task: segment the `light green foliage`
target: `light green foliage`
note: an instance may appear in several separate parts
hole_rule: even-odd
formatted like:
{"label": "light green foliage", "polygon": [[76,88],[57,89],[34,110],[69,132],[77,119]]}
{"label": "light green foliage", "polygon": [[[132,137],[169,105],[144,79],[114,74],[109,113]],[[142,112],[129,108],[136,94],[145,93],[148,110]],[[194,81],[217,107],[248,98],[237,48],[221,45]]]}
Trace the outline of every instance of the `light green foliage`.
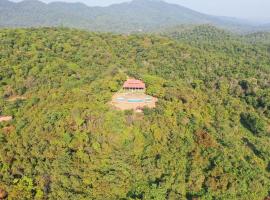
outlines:
{"label": "light green foliage", "polygon": [[[124,200],[141,199],[171,200],[186,199],[229,199],[252,200],[263,199],[268,195],[270,186],[270,167],[269,108],[270,56],[264,44],[251,44],[226,33],[203,27],[200,35],[200,27],[175,39],[164,36],[99,34],[70,29],[54,28],[0,30],[0,115],[12,115],[15,120],[0,124],[0,187],[8,192],[8,199],[96,199],[109,200],[120,199]],[[153,109],[144,109],[142,113],[113,110],[109,103],[114,92],[120,89],[127,75],[144,80],[147,86],[147,93],[158,97],[157,107]],[[9,100],[22,96],[26,99]]]}
{"label": "light green foliage", "polygon": [[159,97],[164,97],[165,91],[164,87],[163,86],[165,82],[165,80],[159,77],[149,75],[145,75],[144,77],[143,75],[143,79],[146,84],[147,89],[147,93],[154,96]]}

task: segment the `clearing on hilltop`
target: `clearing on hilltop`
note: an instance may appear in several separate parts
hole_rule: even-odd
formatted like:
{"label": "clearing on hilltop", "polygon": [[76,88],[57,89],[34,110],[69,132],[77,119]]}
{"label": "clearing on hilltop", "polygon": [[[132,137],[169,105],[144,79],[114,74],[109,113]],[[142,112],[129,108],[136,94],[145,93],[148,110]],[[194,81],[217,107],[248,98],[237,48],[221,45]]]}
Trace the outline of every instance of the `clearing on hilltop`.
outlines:
{"label": "clearing on hilltop", "polygon": [[156,106],[157,98],[145,94],[146,88],[145,84],[143,81],[134,79],[128,79],[124,84],[121,90],[115,94],[112,98],[112,102],[111,103],[116,109],[125,110],[133,110],[137,112],[142,112],[143,108],[155,108]]}

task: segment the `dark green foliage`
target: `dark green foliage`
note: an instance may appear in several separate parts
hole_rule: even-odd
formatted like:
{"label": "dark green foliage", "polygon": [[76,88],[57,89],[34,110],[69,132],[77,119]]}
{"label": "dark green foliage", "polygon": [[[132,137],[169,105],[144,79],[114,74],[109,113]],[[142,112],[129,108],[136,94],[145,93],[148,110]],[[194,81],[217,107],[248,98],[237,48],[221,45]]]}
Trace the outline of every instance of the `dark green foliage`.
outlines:
{"label": "dark green foliage", "polygon": [[[13,115],[14,120],[0,124],[0,190],[8,192],[9,199],[99,199],[105,200],[123,199],[161,199],[247,199],[251,200],[264,199],[269,193],[270,184],[269,171],[270,156],[269,125],[269,110],[270,56],[264,44],[252,44],[227,33],[207,26],[195,29],[189,38],[186,32],[185,37],[174,39],[165,36],[100,34],[62,28],[18,29],[0,29],[0,115]],[[114,92],[120,89],[128,75],[144,80],[147,86],[147,93],[156,96],[159,100],[155,109],[144,109],[142,113],[113,110],[109,103]],[[203,32],[202,36],[197,36],[201,28]]]}
{"label": "dark green foliage", "polygon": [[266,124],[260,117],[253,113],[242,113],[241,116],[241,123],[252,132],[257,135],[261,135],[266,133]]}

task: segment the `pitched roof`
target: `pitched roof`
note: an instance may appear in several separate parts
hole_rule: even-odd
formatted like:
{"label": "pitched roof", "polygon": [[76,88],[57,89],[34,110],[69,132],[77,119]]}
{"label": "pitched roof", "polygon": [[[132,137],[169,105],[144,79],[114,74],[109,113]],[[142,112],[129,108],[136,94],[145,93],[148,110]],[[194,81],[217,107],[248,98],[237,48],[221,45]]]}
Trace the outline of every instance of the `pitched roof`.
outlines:
{"label": "pitched roof", "polygon": [[133,79],[129,79],[126,81],[125,82],[123,87],[126,88],[143,88],[144,90],[145,86],[145,83],[144,83],[140,80]]}

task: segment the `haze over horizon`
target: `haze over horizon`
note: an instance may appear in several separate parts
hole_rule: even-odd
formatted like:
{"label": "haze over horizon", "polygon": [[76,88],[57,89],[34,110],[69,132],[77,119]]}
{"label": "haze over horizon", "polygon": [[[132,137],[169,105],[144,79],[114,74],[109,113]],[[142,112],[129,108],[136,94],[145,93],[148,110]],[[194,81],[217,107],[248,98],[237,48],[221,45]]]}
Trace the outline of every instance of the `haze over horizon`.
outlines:
{"label": "haze over horizon", "polygon": [[[206,0],[202,1],[194,0],[165,0],[166,2],[178,4],[200,12],[207,14],[213,15],[233,17],[257,21],[260,21],[264,23],[270,23],[270,11],[269,13],[270,5],[270,1],[266,0],[236,0],[238,1],[232,0]],[[106,6],[117,3],[127,2],[132,0],[73,0],[39,0],[47,3],[52,2],[58,1],[67,2],[80,2],[85,4],[89,6]],[[18,2],[23,0],[12,0],[10,1]]]}

